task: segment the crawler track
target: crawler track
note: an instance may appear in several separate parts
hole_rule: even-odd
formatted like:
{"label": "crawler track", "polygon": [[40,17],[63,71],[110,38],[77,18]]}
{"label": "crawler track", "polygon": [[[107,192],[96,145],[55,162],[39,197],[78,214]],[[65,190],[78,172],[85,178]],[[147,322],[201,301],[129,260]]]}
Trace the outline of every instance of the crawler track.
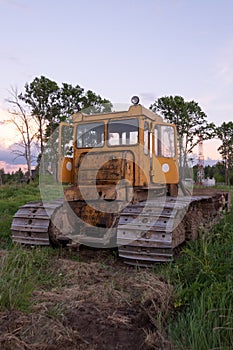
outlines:
{"label": "crawler track", "polygon": [[51,220],[52,215],[54,215],[55,211],[62,206],[63,200],[59,199],[49,203],[35,202],[28,203],[20,207],[14,216],[11,227],[12,235],[12,241],[18,243],[28,245],[39,245],[48,246],[51,244],[49,235],[49,231]]}
{"label": "crawler track", "polygon": [[[172,197],[156,198],[143,202],[130,204],[121,211],[112,222],[111,230],[118,246],[119,257],[129,264],[147,266],[159,262],[168,262],[173,259],[174,249],[187,240],[194,239],[197,237],[200,226],[209,228],[219,221],[223,213],[229,210],[230,200],[228,192],[220,192],[213,195],[186,197]],[[55,243],[65,244],[72,243],[72,235],[69,235],[73,227],[71,221],[67,221],[66,212],[63,200],[59,199],[49,203],[35,202],[29,203],[19,208],[14,217],[11,228],[12,232],[12,240],[18,243],[28,245],[39,245],[48,246]],[[92,228],[83,223],[80,227],[85,227],[75,230],[75,237],[73,236],[74,243],[80,242],[85,244],[85,238],[90,239]],[[86,217],[87,211],[84,203],[78,202],[78,204],[71,202],[74,210],[79,208],[78,213],[78,217],[82,213]],[[64,225],[58,226],[65,228],[59,230],[54,223],[60,221]]]}
{"label": "crawler track", "polygon": [[195,239],[201,226],[209,228],[218,222],[224,212],[229,209],[229,200],[228,193],[220,193],[213,196],[174,197],[168,197],[163,201],[158,199],[134,204],[125,208],[122,212],[119,221],[117,231],[117,240],[119,247],[119,255],[126,263],[134,265],[145,266],[160,262],[168,262],[173,259],[174,249],[187,240]]}
{"label": "crawler track", "polygon": [[119,256],[125,260],[125,262],[139,264],[143,262],[145,263],[162,262],[170,261],[172,259],[174,246],[178,245],[185,240],[185,232],[180,230],[179,234],[175,239],[174,235],[175,225],[187,209],[189,203],[184,200],[179,200],[169,197],[165,201],[157,200],[152,200],[146,203],[142,202],[126,207],[121,214],[118,225],[117,234],[117,240],[119,247]]}

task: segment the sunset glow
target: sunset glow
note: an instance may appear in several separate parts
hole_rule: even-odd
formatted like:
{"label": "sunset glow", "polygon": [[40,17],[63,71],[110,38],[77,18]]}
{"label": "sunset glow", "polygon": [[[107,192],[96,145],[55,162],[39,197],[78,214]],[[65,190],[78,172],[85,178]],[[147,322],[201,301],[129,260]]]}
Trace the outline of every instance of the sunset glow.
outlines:
{"label": "sunset glow", "polygon": [[8,122],[10,119],[10,115],[7,111],[1,110],[0,111],[0,136],[1,134],[0,141],[0,146],[6,148],[7,148],[12,145],[12,144],[20,141],[20,137],[18,131],[17,133],[16,128],[12,123]]}
{"label": "sunset glow", "polygon": [[13,123],[9,122],[11,115],[6,111],[0,108],[0,165],[0,169],[4,169],[5,172],[16,172],[20,167],[22,171],[26,171],[27,169],[26,163],[24,157],[17,158],[13,153],[12,146],[17,143],[21,142],[21,136],[17,130]]}
{"label": "sunset glow", "polygon": [[0,161],[0,169],[4,169],[5,173],[11,173],[16,171],[19,170],[20,167],[22,171],[25,172],[27,171],[27,166],[24,164],[11,164],[7,163],[4,161]]}
{"label": "sunset glow", "polygon": [[219,152],[218,151],[219,146],[220,148],[221,142],[221,141],[217,139],[211,139],[213,140],[204,141],[203,143],[203,147],[204,159],[210,158],[216,160],[221,160],[221,156]]}

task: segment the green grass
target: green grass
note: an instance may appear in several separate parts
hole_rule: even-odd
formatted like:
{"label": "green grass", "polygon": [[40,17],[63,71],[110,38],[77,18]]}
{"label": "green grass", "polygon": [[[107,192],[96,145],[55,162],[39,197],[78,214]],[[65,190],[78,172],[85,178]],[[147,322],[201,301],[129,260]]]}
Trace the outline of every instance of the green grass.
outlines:
{"label": "green grass", "polygon": [[33,201],[40,200],[40,194],[38,184],[34,184],[26,185],[27,184],[15,185],[6,185],[0,186],[0,249],[10,248],[11,244],[11,237],[10,239],[11,234],[10,229],[13,216],[20,206],[28,202]]}
{"label": "green grass", "polygon": [[0,186],[0,310],[10,310],[14,309],[26,311],[29,311],[32,304],[32,294],[35,289],[42,288],[50,288],[54,285],[59,288],[63,283],[64,277],[56,271],[56,263],[54,262],[60,254],[59,250],[55,251],[50,248],[39,248],[29,249],[20,247],[11,243],[11,224],[13,216],[20,206],[28,202],[40,200],[40,192],[37,182],[32,184],[6,185]]}
{"label": "green grass", "polygon": [[184,249],[181,256],[174,264],[164,267],[160,273],[166,276],[169,281],[175,288],[174,297],[174,312],[170,316],[168,331],[174,345],[178,349],[190,349],[195,350],[220,349],[222,350],[233,349],[233,211],[211,230],[211,232],[207,232],[198,240],[187,245]]}
{"label": "green grass", "polygon": [[54,285],[57,287],[61,286],[63,282],[63,275],[57,273],[55,269],[56,264],[52,263],[52,259],[56,259],[53,251],[49,248],[45,248],[27,249],[15,246],[11,249],[1,254],[0,263],[0,310],[4,310],[6,309],[11,310],[15,309],[25,311],[29,311],[32,304],[32,299],[31,297],[34,290],[40,288],[47,289]]}
{"label": "green grass", "polygon": [[0,249],[2,249],[2,254],[0,251],[0,310],[13,309],[28,311],[32,304],[32,293],[37,288],[49,288],[55,284],[57,288],[62,284],[63,276],[56,272],[56,265],[53,261],[57,258],[56,255],[59,255],[59,251],[55,251],[50,248],[44,248],[26,249],[12,244],[11,239],[11,224],[13,216],[20,206],[28,202],[40,200],[40,192],[37,182],[32,184],[8,185],[0,186]]}

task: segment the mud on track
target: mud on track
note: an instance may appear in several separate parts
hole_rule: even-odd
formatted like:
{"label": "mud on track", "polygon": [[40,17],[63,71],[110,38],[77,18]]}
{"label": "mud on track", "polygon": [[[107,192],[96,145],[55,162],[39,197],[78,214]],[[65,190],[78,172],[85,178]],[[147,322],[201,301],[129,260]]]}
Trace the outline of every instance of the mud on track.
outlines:
{"label": "mud on track", "polygon": [[74,261],[69,258],[55,258],[53,263],[57,273],[63,275],[65,282],[63,286],[58,288],[55,284],[50,290],[36,290],[33,295],[34,304],[31,312],[27,314],[15,310],[0,313],[0,350],[53,350],[62,349],[66,350],[81,349],[95,350],[108,349],[130,350],[141,349],[171,349],[171,345],[166,339],[166,316],[172,304],[172,288],[150,270],[138,270],[132,267],[128,267],[116,260],[111,251],[96,251],[93,258],[93,250],[85,250],[80,253],[80,261]]}

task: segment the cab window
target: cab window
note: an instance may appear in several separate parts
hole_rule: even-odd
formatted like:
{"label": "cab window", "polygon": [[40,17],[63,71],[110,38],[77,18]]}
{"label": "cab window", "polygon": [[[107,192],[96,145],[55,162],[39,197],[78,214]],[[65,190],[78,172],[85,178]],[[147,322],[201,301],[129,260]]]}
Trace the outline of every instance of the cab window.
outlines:
{"label": "cab window", "polygon": [[96,122],[93,123],[81,124],[80,123],[77,127],[77,148],[87,148],[102,147],[104,144],[104,123]]}
{"label": "cab window", "polygon": [[61,124],[61,139],[60,150],[63,157],[72,157],[73,155],[73,125]]}
{"label": "cab window", "polygon": [[108,144],[109,146],[130,145],[134,145],[138,143],[138,120],[134,118],[130,119],[114,120],[109,121],[108,126]]}
{"label": "cab window", "polygon": [[155,145],[154,149],[155,155],[159,156],[160,157],[175,157],[175,136],[174,129],[172,126],[162,125],[156,125],[155,129],[154,130],[154,138],[155,140],[154,145]]}
{"label": "cab window", "polygon": [[145,122],[144,125],[144,154],[147,155],[148,155],[149,151],[149,129],[148,122]]}

